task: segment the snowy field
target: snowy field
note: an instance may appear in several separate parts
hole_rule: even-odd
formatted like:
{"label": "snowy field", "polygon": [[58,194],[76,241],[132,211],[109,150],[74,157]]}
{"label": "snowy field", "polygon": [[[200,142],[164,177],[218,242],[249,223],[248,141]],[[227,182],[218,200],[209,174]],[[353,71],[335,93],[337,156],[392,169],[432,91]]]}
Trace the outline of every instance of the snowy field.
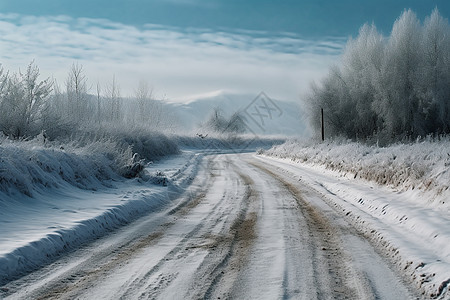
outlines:
{"label": "snowy field", "polygon": [[411,144],[398,144],[383,148],[342,141],[319,143],[313,143],[290,141],[264,152],[264,157],[271,158],[276,165],[290,175],[307,184],[323,194],[330,204],[346,215],[348,220],[395,262],[399,270],[403,270],[416,284],[419,289],[428,296],[433,298],[439,295],[443,299],[450,297],[448,290],[450,281],[450,242],[449,191],[450,141],[446,139],[439,141],[424,141]]}

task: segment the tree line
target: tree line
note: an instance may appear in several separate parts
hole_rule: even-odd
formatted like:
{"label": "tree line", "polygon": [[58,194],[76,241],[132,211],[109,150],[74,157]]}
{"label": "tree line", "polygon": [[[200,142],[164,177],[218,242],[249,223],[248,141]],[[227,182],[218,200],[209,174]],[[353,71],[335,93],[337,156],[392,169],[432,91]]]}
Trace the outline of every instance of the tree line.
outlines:
{"label": "tree line", "polygon": [[313,128],[320,130],[320,111],[323,107],[326,136],[342,136],[357,140],[378,141],[387,143],[399,140],[415,138],[432,134],[450,134],[450,27],[448,21],[435,9],[422,24],[413,11],[405,10],[395,22],[390,35],[386,37],[381,34],[374,25],[365,24],[360,29],[357,37],[348,41],[343,54],[340,65],[331,67],[327,76],[318,84],[313,83],[311,93],[307,98],[307,104]]}
{"label": "tree line", "polygon": [[121,129],[134,129],[139,128],[154,131],[165,131],[174,124],[170,120],[169,113],[165,111],[162,102],[154,99],[152,90],[147,83],[143,81],[138,84],[133,98],[124,99],[121,95],[119,86],[114,76],[109,84],[103,87],[98,84],[94,87],[89,85],[82,65],[74,63],[68,73],[67,78],[62,87],[55,81],[48,78],[41,81],[39,68],[32,61],[24,72],[11,73],[0,67],[0,132],[9,137],[15,139],[31,138],[43,133],[50,138],[66,137],[80,132],[100,130],[110,127],[121,127]]}

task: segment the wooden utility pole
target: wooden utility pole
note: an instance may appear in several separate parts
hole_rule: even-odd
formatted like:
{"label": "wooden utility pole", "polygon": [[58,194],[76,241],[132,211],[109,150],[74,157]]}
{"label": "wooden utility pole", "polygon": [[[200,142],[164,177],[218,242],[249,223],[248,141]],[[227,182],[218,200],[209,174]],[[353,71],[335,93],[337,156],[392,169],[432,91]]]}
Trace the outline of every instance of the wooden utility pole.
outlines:
{"label": "wooden utility pole", "polygon": [[323,108],[321,108],[321,137],[323,142],[325,138],[324,133],[324,115]]}

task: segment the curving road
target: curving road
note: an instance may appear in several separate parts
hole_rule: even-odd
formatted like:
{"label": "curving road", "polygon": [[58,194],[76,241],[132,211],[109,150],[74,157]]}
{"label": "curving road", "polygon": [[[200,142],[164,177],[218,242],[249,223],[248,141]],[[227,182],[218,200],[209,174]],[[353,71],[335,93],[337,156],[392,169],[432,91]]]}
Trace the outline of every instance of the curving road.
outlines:
{"label": "curving road", "polygon": [[369,243],[313,190],[289,177],[267,161],[249,154],[223,154],[205,157],[200,171],[187,191],[165,211],[151,214],[75,252],[68,254],[52,264],[5,286],[10,299],[415,299],[415,293],[391,268],[389,263],[373,249]]}

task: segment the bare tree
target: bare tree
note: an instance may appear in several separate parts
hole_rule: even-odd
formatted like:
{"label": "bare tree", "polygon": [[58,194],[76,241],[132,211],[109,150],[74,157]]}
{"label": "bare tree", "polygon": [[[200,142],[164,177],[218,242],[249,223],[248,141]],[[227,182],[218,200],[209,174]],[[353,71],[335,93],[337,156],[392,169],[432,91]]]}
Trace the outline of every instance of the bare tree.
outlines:
{"label": "bare tree", "polygon": [[66,89],[68,104],[68,114],[72,120],[77,122],[82,121],[87,119],[89,115],[88,99],[88,95],[87,78],[85,75],[84,70],[82,65],[77,63],[73,63],[68,75],[66,82]]}
{"label": "bare tree", "polygon": [[97,109],[97,115],[96,120],[97,118],[97,123],[100,124],[102,119],[102,113],[101,115],[102,110],[101,105],[101,87],[99,82],[97,82],[96,87],[96,91]]}
{"label": "bare tree", "polygon": [[123,114],[122,109],[122,101],[120,93],[120,88],[117,83],[115,77],[115,75],[113,75],[112,82],[107,86],[106,91],[107,108],[106,109],[108,112],[108,117],[109,121],[117,122],[118,121],[122,121]]}
{"label": "bare tree", "polygon": [[142,124],[150,124],[149,119],[153,117],[152,112],[152,104],[153,90],[146,81],[140,81],[138,86],[135,92],[135,95],[138,107],[138,121]]}

